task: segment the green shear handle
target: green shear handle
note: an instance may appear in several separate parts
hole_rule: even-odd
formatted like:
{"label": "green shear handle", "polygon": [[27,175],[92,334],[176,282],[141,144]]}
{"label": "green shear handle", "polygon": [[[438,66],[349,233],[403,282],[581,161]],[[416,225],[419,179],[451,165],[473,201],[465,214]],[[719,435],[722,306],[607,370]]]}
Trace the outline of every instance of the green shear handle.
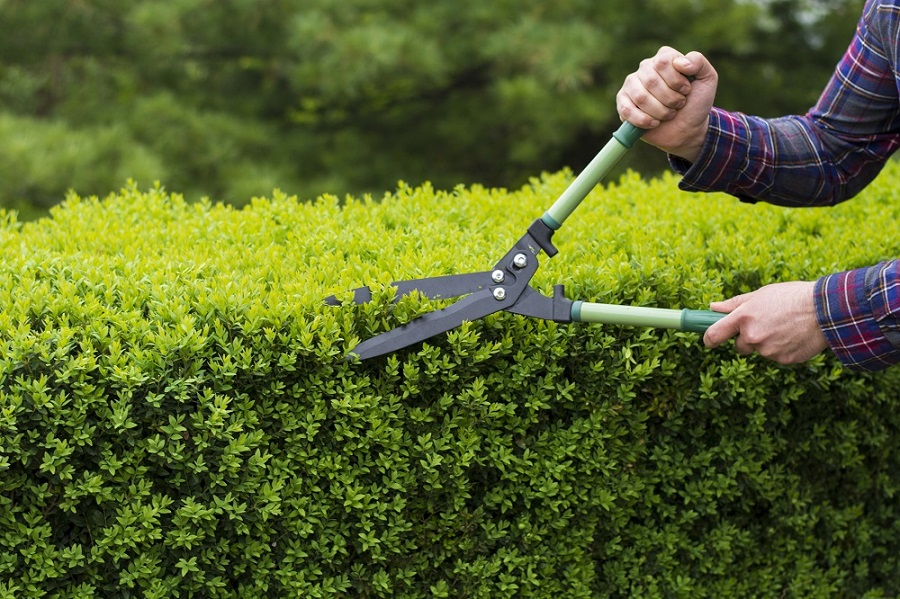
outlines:
{"label": "green shear handle", "polygon": [[[692,310],[662,309],[579,302],[574,302],[572,309],[572,321],[581,322],[667,328],[701,333],[727,314],[703,310]],[[641,137],[645,131],[625,121],[607,143],[540,219],[553,230],[558,230],[593,188],[598,184]]]}
{"label": "green shear handle", "polygon": [[702,333],[722,318],[727,314],[707,310],[677,309],[670,309],[627,306],[576,301],[573,305],[571,311],[573,321],[615,325],[638,326],[673,329],[683,331]]}
{"label": "green shear handle", "polygon": [[588,194],[609,172],[642,135],[645,131],[625,121],[607,143],[542,217],[543,222],[553,230],[558,230],[564,222],[574,211]]}

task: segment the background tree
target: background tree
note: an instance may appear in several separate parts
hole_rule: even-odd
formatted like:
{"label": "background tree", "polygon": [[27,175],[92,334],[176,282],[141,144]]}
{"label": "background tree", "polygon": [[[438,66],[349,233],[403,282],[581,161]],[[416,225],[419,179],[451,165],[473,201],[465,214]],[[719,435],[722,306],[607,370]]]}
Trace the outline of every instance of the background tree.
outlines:
{"label": "background tree", "polygon": [[[427,3],[404,0],[179,0],[164,3],[133,0],[0,0],[0,167],[0,204],[42,209],[60,200],[68,188],[101,195],[119,187],[129,175],[146,185],[157,179],[173,190],[239,204],[276,187],[309,199],[321,193],[381,193],[401,179],[414,183],[429,180],[439,187],[476,182],[513,188],[540,171],[584,166],[617,125],[613,96],[625,75],[662,43],[705,52],[721,72],[719,105],[765,116],[805,111],[814,101],[851,37],[863,0],[606,0],[601,3],[583,0],[435,0]],[[627,163],[649,173],[665,166],[659,153],[643,147]]]}

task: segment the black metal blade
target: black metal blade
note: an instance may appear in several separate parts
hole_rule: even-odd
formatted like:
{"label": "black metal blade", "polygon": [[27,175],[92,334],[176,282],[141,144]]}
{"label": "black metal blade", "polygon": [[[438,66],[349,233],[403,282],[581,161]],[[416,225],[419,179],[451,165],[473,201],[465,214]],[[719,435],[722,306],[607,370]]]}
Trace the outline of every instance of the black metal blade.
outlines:
{"label": "black metal blade", "polygon": [[[396,287],[395,300],[414,291],[418,292],[431,299],[447,299],[476,292],[491,285],[491,271],[452,275],[392,282],[392,286]],[[370,287],[364,286],[353,290],[354,296],[352,302],[356,304],[368,303],[372,298]],[[325,299],[325,303],[334,306],[341,306],[340,302],[334,294]]]}
{"label": "black metal blade", "polygon": [[363,360],[380,356],[399,350],[457,327],[464,322],[477,320],[507,307],[509,302],[496,300],[489,288],[470,295],[444,309],[425,314],[406,324],[376,336],[360,343],[350,352]]}
{"label": "black metal blade", "polygon": [[454,275],[450,275],[395,282],[391,284],[397,288],[397,298],[416,291],[431,299],[446,299],[476,292],[492,285],[491,276],[491,271]]}

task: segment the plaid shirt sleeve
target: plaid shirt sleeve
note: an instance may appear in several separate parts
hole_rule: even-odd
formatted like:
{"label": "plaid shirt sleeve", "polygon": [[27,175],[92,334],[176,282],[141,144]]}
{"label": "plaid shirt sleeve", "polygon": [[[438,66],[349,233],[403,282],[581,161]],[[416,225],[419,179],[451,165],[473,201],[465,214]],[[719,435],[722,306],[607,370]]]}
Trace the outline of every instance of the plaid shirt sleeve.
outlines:
{"label": "plaid shirt sleeve", "polygon": [[900,260],[893,260],[871,267],[825,276],[816,283],[815,296],[818,319],[830,347],[845,365],[862,370],[878,370],[900,362]]}
{"label": "plaid shirt sleeve", "polygon": [[[900,49],[900,0],[867,0],[855,36],[816,105],[805,115],[766,120],[716,108],[711,112],[707,140],[694,164],[671,156],[672,167],[684,176],[679,187],[691,191],[723,191],[748,202],[762,201],[785,206],[829,206],[853,197],[878,175],[888,158],[900,145],[900,74]],[[854,369],[875,370],[900,362],[900,261],[893,260],[868,268],[823,277],[816,284],[817,317],[830,346],[844,364]]]}

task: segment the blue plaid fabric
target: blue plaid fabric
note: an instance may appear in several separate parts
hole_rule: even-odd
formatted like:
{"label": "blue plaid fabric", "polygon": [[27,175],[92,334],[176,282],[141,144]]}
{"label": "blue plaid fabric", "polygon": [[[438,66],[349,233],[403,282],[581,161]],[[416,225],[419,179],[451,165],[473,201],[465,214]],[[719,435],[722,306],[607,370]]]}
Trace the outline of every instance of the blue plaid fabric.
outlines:
{"label": "blue plaid fabric", "polygon": [[[878,175],[887,160],[900,145],[900,0],[867,0],[853,40],[815,106],[807,114],[767,119],[714,108],[711,114],[709,133],[703,149],[694,164],[671,156],[672,167],[683,175],[680,188],[691,191],[723,191],[748,202],[763,201],[779,205],[799,207],[832,205],[853,197]],[[891,260],[874,266],[823,277],[816,284],[816,302],[819,322],[833,351],[847,367],[875,371],[900,361],[900,260]]]}

